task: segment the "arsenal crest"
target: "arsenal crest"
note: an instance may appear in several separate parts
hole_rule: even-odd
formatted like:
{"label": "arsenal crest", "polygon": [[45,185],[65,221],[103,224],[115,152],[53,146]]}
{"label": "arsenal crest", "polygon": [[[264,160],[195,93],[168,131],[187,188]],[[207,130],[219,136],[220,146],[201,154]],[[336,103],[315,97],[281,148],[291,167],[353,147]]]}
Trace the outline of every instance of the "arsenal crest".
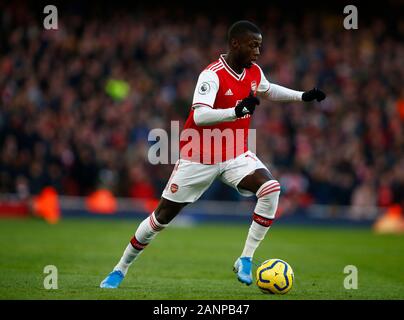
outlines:
{"label": "arsenal crest", "polygon": [[171,183],[170,189],[172,193],[178,192],[177,191],[179,187],[178,186],[178,185],[173,183],[172,185]]}
{"label": "arsenal crest", "polygon": [[255,94],[257,90],[257,84],[255,80],[251,82],[251,89],[254,93]]}

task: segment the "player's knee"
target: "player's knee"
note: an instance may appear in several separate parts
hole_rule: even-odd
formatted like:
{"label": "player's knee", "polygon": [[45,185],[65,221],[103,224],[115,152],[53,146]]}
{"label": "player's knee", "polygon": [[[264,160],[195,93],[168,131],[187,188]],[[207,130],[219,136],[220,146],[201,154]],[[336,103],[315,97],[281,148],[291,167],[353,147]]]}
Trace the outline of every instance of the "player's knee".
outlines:
{"label": "player's knee", "polygon": [[170,223],[173,218],[175,217],[175,215],[170,209],[166,208],[160,208],[155,210],[155,215],[156,219],[159,223],[164,225]]}
{"label": "player's knee", "polygon": [[163,199],[159,204],[155,211],[154,212],[156,219],[159,223],[165,225],[165,224],[169,224],[173,218],[177,215],[186,204],[186,203],[182,204],[178,203],[176,203]]}
{"label": "player's knee", "polygon": [[272,219],[274,218],[277,210],[280,192],[280,183],[276,180],[269,180],[262,185],[257,191],[256,195],[258,199],[257,204],[255,208],[255,213],[265,218]]}

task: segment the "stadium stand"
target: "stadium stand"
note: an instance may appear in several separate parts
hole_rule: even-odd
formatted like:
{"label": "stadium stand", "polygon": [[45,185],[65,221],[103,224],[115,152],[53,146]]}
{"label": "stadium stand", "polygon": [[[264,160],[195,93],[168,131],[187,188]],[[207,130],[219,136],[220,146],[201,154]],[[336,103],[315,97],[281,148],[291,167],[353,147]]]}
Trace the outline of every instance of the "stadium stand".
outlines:
{"label": "stadium stand", "polygon": [[[43,30],[41,11],[33,11],[19,2],[5,2],[0,5],[0,172],[0,193],[16,193],[23,197],[39,194],[44,187],[53,186],[59,194],[85,196],[99,188],[110,189],[115,196],[148,199],[159,197],[174,165],[151,165],[146,158],[151,143],[147,139],[149,131],[156,127],[170,130],[170,121],[185,122],[198,74],[210,62],[226,51],[226,29],[236,16],[208,17],[199,11],[191,16],[179,7],[140,8],[130,11],[118,8],[105,17],[105,11],[90,10],[77,2],[59,11],[59,31]],[[307,13],[298,18],[279,8],[265,7],[257,14],[251,11],[246,15],[262,28],[264,43],[259,63],[270,80],[281,85],[302,90],[318,86],[329,95],[323,103],[293,104],[264,103],[253,120],[253,127],[257,129],[257,153],[281,182],[283,205],[289,208],[313,203],[329,205],[372,205],[386,207],[394,203],[404,203],[404,62],[403,23],[391,18],[389,23],[382,19],[362,20],[359,30],[341,31],[343,17],[332,13],[319,15]],[[213,185],[202,199],[217,200],[235,200],[238,194],[219,183]],[[117,90],[124,89],[123,94],[113,94]]]}

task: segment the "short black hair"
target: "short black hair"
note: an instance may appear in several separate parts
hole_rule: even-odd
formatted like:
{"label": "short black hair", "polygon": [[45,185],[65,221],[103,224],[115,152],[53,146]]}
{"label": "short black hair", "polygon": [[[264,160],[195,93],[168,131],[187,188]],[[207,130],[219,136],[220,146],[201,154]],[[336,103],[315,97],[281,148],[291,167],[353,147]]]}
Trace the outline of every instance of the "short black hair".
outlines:
{"label": "short black hair", "polygon": [[249,21],[245,20],[241,20],[236,22],[229,28],[228,33],[228,42],[229,42],[234,38],[238,38],[242,35],[248,32],[250,32],[260,34],[262,33],[260,29],[253,23]]}

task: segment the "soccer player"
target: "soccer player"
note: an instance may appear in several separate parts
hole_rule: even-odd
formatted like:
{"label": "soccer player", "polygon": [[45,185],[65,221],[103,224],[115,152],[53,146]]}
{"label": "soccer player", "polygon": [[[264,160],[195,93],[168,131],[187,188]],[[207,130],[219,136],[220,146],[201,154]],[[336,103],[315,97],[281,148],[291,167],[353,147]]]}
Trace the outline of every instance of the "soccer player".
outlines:
{"label": "soccer player", "polygon": [[[194,93],[191,110],[182,132],[180,140],[180,157],[175,166],[157,207],[151,215],[141,222],[126,248],[120,260],[113,270],[100,284],[100,288],[117,288],[125,276],[129,267],[145,248],[171,221],[185,206],[198,200],[216,178],[233,187],[241,194],[247,196],[255,195],[257,199],[246,241],[241,254],[236,260],[233,267],[239,281],[248,285],[252,284],[252,259],[255,251],[265,236],[275,217],[280,193],[280,184],[255,154],[248,150],[247,142],[249,124],[256,107],[260,102],[259,97],[273,101],[322,101],[326,94],[315,88],[306,92],[292,90],[273,83],[269,83],[260,67],[255,63],[259,56],[262,42],[262,33],[256,25],[248,21],[237,21],[228,30],[228,53],[220,55],[219,59],[208,66],[200,74]],[[222,133],[226,139],[222,143]],[[219,133],[219,140],[215,139]]]}

